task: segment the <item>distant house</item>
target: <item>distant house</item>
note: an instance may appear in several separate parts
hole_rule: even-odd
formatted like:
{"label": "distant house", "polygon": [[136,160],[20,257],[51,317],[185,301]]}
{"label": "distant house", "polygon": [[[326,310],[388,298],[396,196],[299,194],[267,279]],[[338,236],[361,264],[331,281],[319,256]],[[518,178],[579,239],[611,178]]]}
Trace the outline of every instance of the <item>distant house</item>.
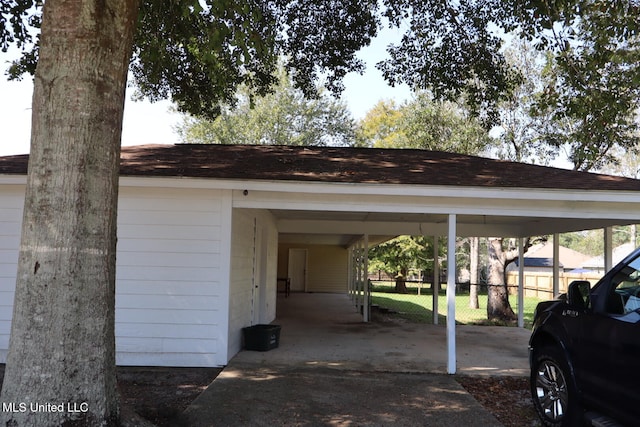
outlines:
{"label": "distant house", "polygon": [[[599,256],[590,258],[581,264],[580,268],[587,270],[596,272],[602,275],[605,271],[605,264],[603,256]],[[612,265],[615,265],[628,255],[636,248],[632,243],[627,243],[614,248],[613,247],[612,258]]]}
{"label": "distant house", "polygon": [[[553,272],[553,245],[550,241],[542,244],[533,245],[524,255],[524,270],[530,272]],[[583,268],[583,264],[591,257],[563,246],[559,246],[558,256],[559,262],[559,267],[560,271],[568,272],[578,268]],[[507,271],[514,271],[518,269],[520,260],[516,260],[507,267]]]}
{"label": "distant house", "polygon": [[[640,181],[637,180],[433,151],[318,147],[187,145],[122,147],[119,200],[116,293],[116,344],[118,365],[197,366],[224,366],[242,347],[242,327],[275,320],[278,291],[288,279],[294,298],[296,292],[358,292],[356,284],[366,282],[365,253],[371,243],[399,235],[448,236],[451,242],[458,236],[504,236],[521,237],[640,222]],[[28,155],[0,157],[0,363],[6,358],[11,323]]]}

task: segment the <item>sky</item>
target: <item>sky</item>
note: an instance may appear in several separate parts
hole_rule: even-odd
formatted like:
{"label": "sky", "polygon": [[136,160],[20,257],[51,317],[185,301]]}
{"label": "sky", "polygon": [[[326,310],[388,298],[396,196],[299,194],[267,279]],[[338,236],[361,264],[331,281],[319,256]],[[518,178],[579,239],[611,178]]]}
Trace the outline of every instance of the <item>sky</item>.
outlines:
{"label": "sky", "polygon": [[[401,34],[396,29],[386,29],[368,46],[357,54],[367,65],[367,69],[363,76],[352,72],[344,78],[345,90],[341,96],[355,119],[360,119],[381,99],[392,99],[400,103],[410,98],[411,92],[406,85],[393,88],[386,84],[380,71],[375,68],[375,64],[386,57],[385,48],[389,42],[400,39]],[[29,152],[31,113],[31,101],[33,85],[31,76],[25,76],[22,81],[8,81],[4,73],[8,67],[7,62],[15,58],[17,54],[0,52],[0,155],[24,154]],[[181,115],[171,111],[171,103],[167,101],[152,103],[145,101],[132,101],[132,91],[128,91],[125,105],[122,139],[122,146],[149,144],[172,144],[180,142],[174,127],[181,122]]]}

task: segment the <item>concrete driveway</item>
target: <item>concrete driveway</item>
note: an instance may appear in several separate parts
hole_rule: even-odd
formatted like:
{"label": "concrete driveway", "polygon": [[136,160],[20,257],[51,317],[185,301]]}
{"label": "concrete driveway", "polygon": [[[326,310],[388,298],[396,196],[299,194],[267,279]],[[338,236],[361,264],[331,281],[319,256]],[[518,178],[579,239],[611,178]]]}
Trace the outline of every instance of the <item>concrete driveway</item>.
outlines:
{"label": "concrete driveway", "polygon": [[[455,425],[478,426],[500,426],[499,422],[466,392],[446,371],[446,327],[386,321],[364,323],[346,295],[326,294],[293,294],[287,299],[279,297],[276,323],[282,326],[279,347],[266,352],[244,351],[235,356],[215,381],[184,413],[184,425],[199,426],[448,426]],[[458,373],[468,375],[528,375],[527,344],[530,331],[518,328],[467,326],[458,326],[456,336]]]}

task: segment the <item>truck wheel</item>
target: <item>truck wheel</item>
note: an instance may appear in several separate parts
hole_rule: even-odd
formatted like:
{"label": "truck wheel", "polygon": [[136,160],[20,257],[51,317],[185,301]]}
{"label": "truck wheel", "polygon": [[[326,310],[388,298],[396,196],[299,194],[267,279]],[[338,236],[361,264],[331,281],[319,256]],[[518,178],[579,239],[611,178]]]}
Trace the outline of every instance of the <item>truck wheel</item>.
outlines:
{"label": "truck wheel", "polygon": [[536,411],[544,426],[560,427],[581,425],[581,417],[582,411],[574,380],[565,359],[559,351],[552,347],[544,347],[534,353],[534,357],[531,372],[530,382],[532,399]]}

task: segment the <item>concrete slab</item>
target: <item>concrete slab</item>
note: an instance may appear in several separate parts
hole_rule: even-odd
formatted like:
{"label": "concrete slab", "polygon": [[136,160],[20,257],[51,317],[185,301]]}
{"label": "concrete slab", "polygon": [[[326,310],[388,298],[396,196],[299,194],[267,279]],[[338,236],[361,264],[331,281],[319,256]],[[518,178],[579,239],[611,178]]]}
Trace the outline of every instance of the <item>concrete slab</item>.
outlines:
{"label": "concrete slab", "polygon": [[[456,382],[453,376],[446,375],[446,331],[444,326],[424,325],[386,321],[364,323],[347,295],[331,294],[294,294],[287,298],[279,297],[276,324],[282,325],[279,347],[266,352],[242,351],[231,360],[229,364],[209,387],[184,413],[183,424],[191,426],[413,426],[419,425],[438,426],[464,425],[469,426],[500,426],[499,422]],[[528,375],[527,358],[527,344],[530,332],[519,328],[468,326],[457,326],[458,373],[473,375]]]}
{"label": "concrete slab", "polygon": [[[446,374],[447,349],[445,325],[435,325],[378,321],[365,324],[347,295],[337,294],[294,294],[288,298],[279,298],[276,323],[282,326],[279,347],[267,352],[242,351],[234,358],[233,362],[252,363],[264,366],[283,365],[331,367],[335,369]],[[457,373],[475,375],[529,375],[527,346],[530,331],[522,328],[458,325],[456,329]]]}
{"label": "concrete slab", "polygon": [[501,426],[498,420],[489,413],[450,376],[429,374],[383,373],[338,370],[323,368],[257,368],[251,364],[247,365],[231,363],[204,393],[197,398],[183,415],[183,424],[194,427],[279,426],[458,426]]}

